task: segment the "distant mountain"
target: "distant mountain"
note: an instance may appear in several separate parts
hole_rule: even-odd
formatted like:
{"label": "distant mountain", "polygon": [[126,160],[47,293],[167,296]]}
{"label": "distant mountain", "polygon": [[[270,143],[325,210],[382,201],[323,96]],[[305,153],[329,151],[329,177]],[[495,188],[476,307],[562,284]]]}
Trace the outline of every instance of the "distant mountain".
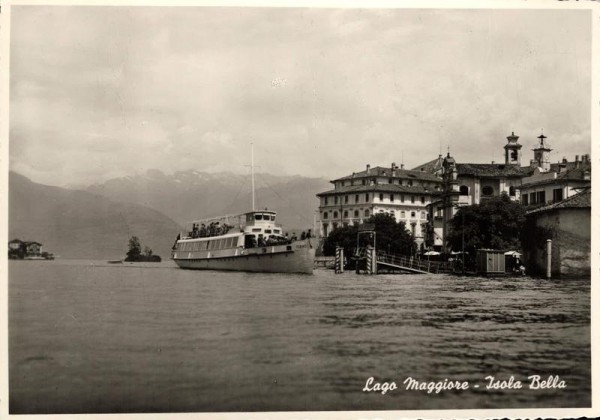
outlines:
{"label": "distant mountain", "polygon": [[[242,213],[251,209],[251,177],[229,173],[212,174],[193,170],[181,171],[168,175],[156,170],[149,170],[146,174],[112,179],[100,184],[89,186],[86,191],[112,199],[144,205],[159,211],[181,224],[191,220],[223,215]],[[316,194],[331,188],[331,184],[326,179],[295,176],[277,176],[266,174],[256,174],[255,179],[257,208],[267,208],[278,212],[278,222],[283,224],[285,230],[303,230],[313,227],[314,216],[319,204]]]}
{"label": "distant mountain", "polygon": [[19,174],[10,171],[9,178],[9,239],[33,240],[43,243],[44,250],[64,258],[115,259],[125,257],[129,237],[135,235],[139,237],[143,246],[148,246],[164,259],[169,258],[170,249],[179,231],[178,224],[156,210],[136,204],[120,202],[85,191],[72,190],[38,184]]}

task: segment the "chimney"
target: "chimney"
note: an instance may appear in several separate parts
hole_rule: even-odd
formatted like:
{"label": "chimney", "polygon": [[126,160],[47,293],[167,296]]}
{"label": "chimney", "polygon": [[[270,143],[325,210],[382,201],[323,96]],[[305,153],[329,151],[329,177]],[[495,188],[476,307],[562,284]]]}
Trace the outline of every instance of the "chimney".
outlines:
{"label": "chimney", "polygon": [[491,161],[491,164],[495,164],[495,161]]}
{"label": "chimney", "polygon": [[579,155],[575,155],[575,162],[578,162],[579,160]]}
{"label": "chimney", "polygon": [[565,157],[562,158],[562,163],[566,164],[567,162],[568,164],[567,158]]}
{"label": "chimney", "polygon": [[583,178],[584,180],[589,181],[591,179],[591,175],[589,170],[585,170],[587,171],[584,171]]}
{"label": "chimney", "polygon": [[566,164],[565,160],[566,162],[565,158],[562,163],[559,163],[558,168],[558,173],[562,173],[566,168]]}
{"label": "chimney", "polygon": [[367,164],[366,167],[366,173],[369,174],[370,174],[370,164]]}

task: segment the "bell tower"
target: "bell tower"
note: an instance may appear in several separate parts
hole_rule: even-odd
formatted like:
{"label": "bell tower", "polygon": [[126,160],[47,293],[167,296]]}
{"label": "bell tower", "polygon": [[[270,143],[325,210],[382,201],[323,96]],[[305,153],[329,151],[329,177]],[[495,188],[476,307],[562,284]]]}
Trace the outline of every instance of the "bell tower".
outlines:
{"label": "bell tower", "polygon": [[513,131],[511,135],[507,137],[508,143],[504,146],[505,152],[505,164],[509,164],[516,165],[520,166],[521,162],[521,151],[522,145],[518,143],[519,136],[516,136]]}
{"label": "bell tower", "polygon": [[539,139],[539,143],[536,148],[532,149],[534,152],[534,157],[533,164],[540,168],[544,171],[548,171],[550,168],[549,155],[552,150],[549,144],[544,141],[547,137],[543,133],[537,137]]}

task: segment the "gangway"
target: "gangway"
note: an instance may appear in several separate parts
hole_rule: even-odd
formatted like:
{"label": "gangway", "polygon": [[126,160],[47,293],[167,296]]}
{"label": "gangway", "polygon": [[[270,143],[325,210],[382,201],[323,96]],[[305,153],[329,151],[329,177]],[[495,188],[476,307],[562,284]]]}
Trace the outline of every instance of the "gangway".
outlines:
{"label": "gangway", "polygon": [[437,273],[450,273],[453,269],[453,263],[449,262],[442,262],[426,260],[422,260],[417,258],[383,252],[379,252],[377,255],[377,265],[383,268],[390,268],[409,272],[422,274]]}

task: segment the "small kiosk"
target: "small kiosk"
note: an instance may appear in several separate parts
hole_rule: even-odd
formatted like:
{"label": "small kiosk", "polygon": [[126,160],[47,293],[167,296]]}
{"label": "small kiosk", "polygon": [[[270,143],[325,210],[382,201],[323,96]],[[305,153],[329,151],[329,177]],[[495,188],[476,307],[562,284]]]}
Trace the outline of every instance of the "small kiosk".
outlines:
{"label": "small kiosk", "polygon": [[500,250],[484,249],[478,249],[476,254],[477,272],[481,274],[487,275],[492,274],[505,274],[505,252]]}

